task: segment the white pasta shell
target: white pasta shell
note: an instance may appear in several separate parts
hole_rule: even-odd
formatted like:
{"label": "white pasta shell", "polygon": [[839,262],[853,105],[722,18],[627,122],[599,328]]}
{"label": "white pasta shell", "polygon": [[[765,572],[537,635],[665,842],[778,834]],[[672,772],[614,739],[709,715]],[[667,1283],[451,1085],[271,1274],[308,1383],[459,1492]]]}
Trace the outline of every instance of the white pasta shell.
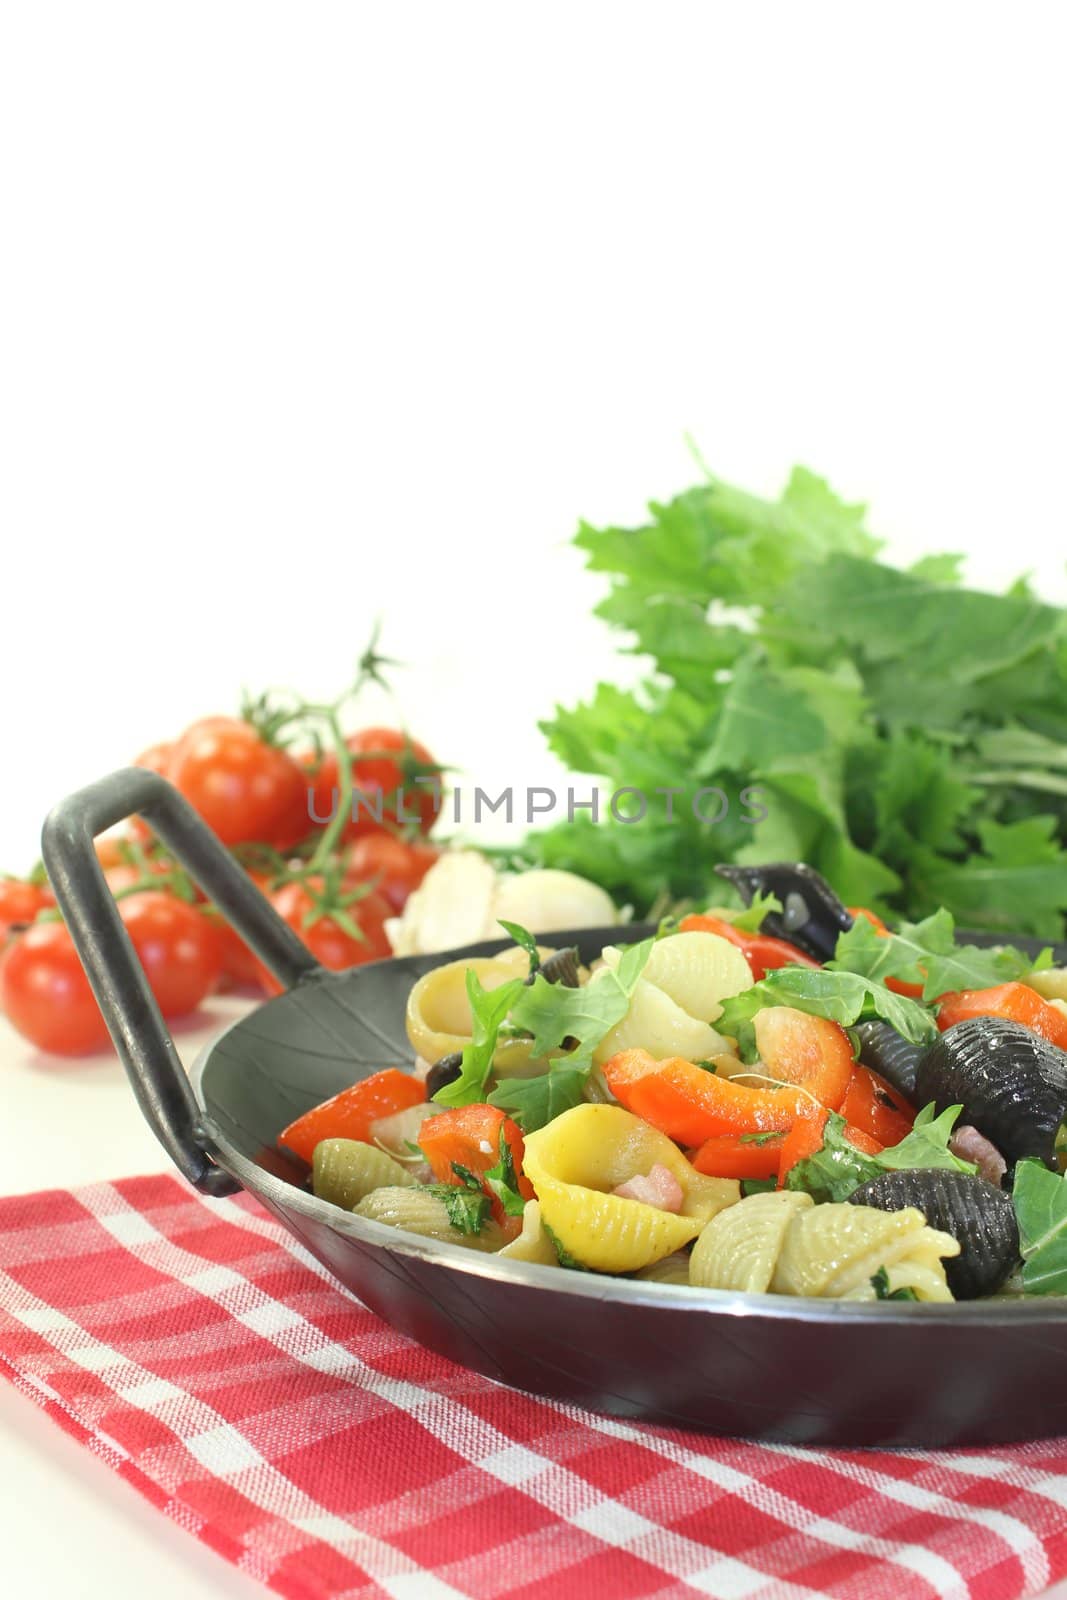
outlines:
{"label": "white pasta shell", "polygon": [[365,1142],[337,1138],[320,1141],[314,1149],[312,1167],[312,1187],[315,1195],[349,1211],[374,1190],[388,1186],[411,1187],[417,1181],[404,1167],[385,1152]]}
{"label": "white pasta shell", "polygon": [[689,1280],[694,1286],[748,1292],[766,1292],[770,1287],[785,1234],[795,1216],[813,1205],[811,1197],[801,1192],[783,1190],[752,1195],[741,1200],[739,1204],[721,1212],[704,1228],[693,1247],[689,1261]]}
{"label": "white pasta shell", "polygon": [[843,1299],[865,1291],[874,1275],[883,1267],[889,1272],[910,1258],[943,1274],[939,1258],[960,1253],[956,1239],[926,1228],[924,1215],[914,1207],[888,1213],[868,1207],[827,1203],[797,1214],[787,1229],[771,1285],[775,1293]]}
{"label": "white pasta shell", "polygon": [[369,1129],[369,1142],[385,1150],[388,1154],[400,1157],[411,1156],[409,1145],[418,1143],[422,1122],[439,1113],[440,1108],[431,1103],[422,1103],[385,1116],[371,1123]]}
{"label": "white pasta shell", "polygon": [[1034,989],[1047,1000],[1067,1002],[1067,967],[1052,967],[1040,972],[1032,972],[1025,977],[1024,982]]}
{"label": "white pasta shell", "polygon": [[451,1226],[443,1200],[424,1188],[395,1186],[376,1189],[353,1207],[355,1215],[421,1236],[484,1252],[496,1252],[505,1243],[505,1237],[499,1226],[491,1220],[485,1222],[479,1234],[467,1234]]}
{"label": "white pasta shell", "polygon": [[675,934],[655,942],[641,976],[663,991],[690,1016],[706,1023],[714,1023],[722,1011],[722,1001],[752,987],[753,979],[748,963],[740,949],[718,935],[703,930]]}
{"label": "white pasta shell", "polygon": [[[635,985],[626,1014],[604,1037],[594,1051],[594,1062],[602,1064],[620,1051],[633,1048],[644,1049],[659,1060],[677,1055],[689,1060],[703,1060],[727,1051],[726,1041],[707,1023],[691,1016],[661,989],[642,977]],[[605,980],[607,968],[591,977],[591,984]]]}
{"label": "white pasta shell", "polygon": [[542,1223],[539,1202],[531,1199],[524,1207],[521,1230],[517,1237],[501,1249],[499,1254],[503,1258],[545,1265],[558,1265],[557,1253]]}
{"label": "white pasta shell", "polygon": [[532,869],[527,871],[498,879],[492,901],[492,918],[517,922],[534,934],[548,933],[559,930],[611,926],[619,921],[619,913],[609,895],[594,882],[573,873],[557,869]]}

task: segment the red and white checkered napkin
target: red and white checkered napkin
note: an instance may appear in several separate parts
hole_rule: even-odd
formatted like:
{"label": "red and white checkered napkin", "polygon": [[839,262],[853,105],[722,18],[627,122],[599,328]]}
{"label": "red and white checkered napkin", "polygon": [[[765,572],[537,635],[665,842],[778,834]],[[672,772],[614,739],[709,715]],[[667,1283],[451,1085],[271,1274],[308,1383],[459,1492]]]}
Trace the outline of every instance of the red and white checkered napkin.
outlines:
{"label": "red and white checkered napkin", "polygon": [[1067,1440],[977,1452],[827,1452],[757,1445],[611,1420],[513,1392],[416,1347],[355,1302],[250,1199],[204,1200],[174,1176],[158,1176],[0,1201],[0,1364],[13,1381],[170,1516],[279,1593],[304,1600],[465,1596],[551,1600],[695,1594],[761,1600],[831,1594],[841,1600],[946,1596],[1004,1600],[1040,1591],[1067,1570]]}

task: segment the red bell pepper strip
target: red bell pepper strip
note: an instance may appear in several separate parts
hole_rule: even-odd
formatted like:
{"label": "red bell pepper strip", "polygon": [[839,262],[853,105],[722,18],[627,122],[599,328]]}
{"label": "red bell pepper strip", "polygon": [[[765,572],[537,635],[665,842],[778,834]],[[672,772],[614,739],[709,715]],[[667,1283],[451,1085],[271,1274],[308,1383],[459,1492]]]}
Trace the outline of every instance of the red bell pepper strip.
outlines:
{"label": "red bell pepper strip", "polygon": [[1067,1051],[1067,1017],[1026,984],[1019,982],[1013,982],[992,988],[952,992],[941,996],[938,1002],[938,1026],[943,1032],[958,1022],[981,1016],[997,1017],[1016,1022],[1038,1033],[1062,1050]]}
{"label": "red bell pepper strip", "polygon": [[769,935],[745,933],[727,920],[704,914],[689,914],[679,922],[679,932],[700,931],[714,933],[740,948],[747,961],[755,981],[760,981],[768,971],[790,965],[817,967],[821,964],[787,941]]}
{"label": "red bell pepper strip", "polygon": [[426,1098],[425,1085],[421,1080],[396,1068],[387,1068],[359,1082],[309,1111],[289,1125],[278,1137],[278,1144],[286,1146],[310,1164],[316,1144],[325,1139],[341,1138],[363,1142],[369,1142],[371,1125],[381,1118],[424,1102]]}
{"label": "red bell pepper strip", "polygon": [[697,1171],[710,1176],[740,1179],[766,1179],[778,1175],[780,1154],[787,1132],[783,1127],[782,1131],[750,1134],[723,1134],[711,1136],[689,1159]]}
{"label": "red bell pepper strip", "polygon": [[699,1146],[714,1135],[780,1131],[811,1105],[810,1095],[791,1089],[767,1089],[747,1086],[676,1057],[657,1060],[645,1050],[633,1049],[617,1053],[601,1069],[612,1094],[623,1106],[681,1144],[690,1147]]}

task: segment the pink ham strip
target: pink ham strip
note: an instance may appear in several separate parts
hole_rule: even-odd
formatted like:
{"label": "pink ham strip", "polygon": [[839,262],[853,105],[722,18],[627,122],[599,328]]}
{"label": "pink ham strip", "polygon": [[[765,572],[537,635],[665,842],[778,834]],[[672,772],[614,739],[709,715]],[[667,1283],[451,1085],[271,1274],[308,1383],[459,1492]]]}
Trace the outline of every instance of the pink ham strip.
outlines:
{"label": "pink ham strip", "polygon": [[1006,1171],[1006,1162],[998,1149],[971,1125],[963,1125],[955,1130],[949,1141],[949,1149],[952,1154],[977,1166],[980,1175],[998,1186]]}
{"label": "pink ham strip", "polygon": [[638,1201],[674,1214],[680,1213],[684,1200],[684,1193],[678,1181],[668,1168],[657,1162],[647,1175],[637,1175],[615,1188],[612,1192],[615,1196]]}

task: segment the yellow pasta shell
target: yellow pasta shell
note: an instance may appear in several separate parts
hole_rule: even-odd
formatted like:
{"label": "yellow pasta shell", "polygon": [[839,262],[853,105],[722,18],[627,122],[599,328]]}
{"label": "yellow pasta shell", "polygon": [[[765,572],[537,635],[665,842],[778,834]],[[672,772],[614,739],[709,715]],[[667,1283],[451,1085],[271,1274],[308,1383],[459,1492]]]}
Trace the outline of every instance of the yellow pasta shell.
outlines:
{"label": "yellow pasta shell", "polygon": [[[448,963],[432,970],[417,981],[408,997],[405,1021],[408,1036],[415,1053],[431,1065],[446,1055],[462,1050],[471,1042],[472,1020],[466,985],[468,970],[473,970],[484,989],[490,990],[528,973],[528,958],[526,952],[517,947],[490,958],[476,958]],[[530,1059],[530,1046],[527,1040],[503,1040],[498,1047],[494,1059],[494,1066],[503,1073],[520,1071]],[[541,952],[543,959],[553,952],[547,949]]]}
{"label": "yellow pasta shell", "polygon": [[689,1282],[695,1286],[746,1292],[768,1292],[786,1231],[799,1212],[813,1206],[811,1196],[805,1193],[784,1190],[752,1195],[719,1214],[703,1229],[692,1250],[689,1261]]}
{"label": "yellow pasta shell", "polygon": [[[607,1273],[630,1273],[652,1264],[687,1244],[718,1211],[737,1202],[740,1190],[736,1180],[709,1178],[697,1173],[670,1139],[621,1107],[605,1104],[586,1104],[566,1112],[526,1138],[524,1168],[536,1191],[543,1221],[566,1252],[588,1268]],[[670,1169],[685,1195],[681,1212],[673,1214],[644,1203],[616,1196],[610,1191],[637,1175],[646,1175],[658,1163]]]}

